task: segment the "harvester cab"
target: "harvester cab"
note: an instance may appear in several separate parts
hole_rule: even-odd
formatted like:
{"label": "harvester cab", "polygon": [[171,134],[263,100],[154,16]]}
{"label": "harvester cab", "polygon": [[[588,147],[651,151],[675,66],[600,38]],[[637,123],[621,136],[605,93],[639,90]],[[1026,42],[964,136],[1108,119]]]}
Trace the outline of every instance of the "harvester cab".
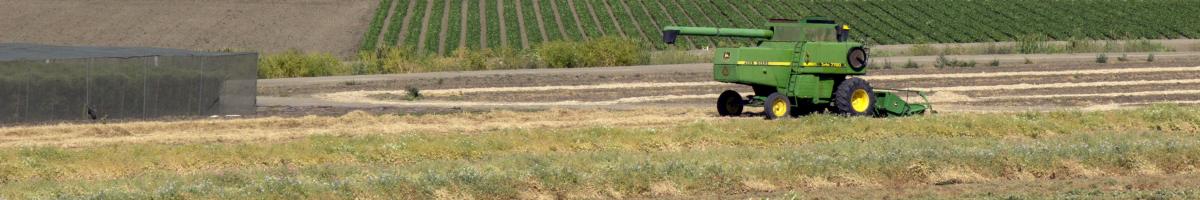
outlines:
{"label": "harvester cab", "polygon": [[[875,89],[867,81],[858,77],[867,73],[869,49],[859,42],[850,41],[850,25],[840,24],[831,19],[820,17],[811,17],[800,20],[776,19],[769,20],[764,29],[666,26],[663,30],[663,41],[672,45],[679,36],[705,36],[747,38],[757,39],[756,46],[733,48],[715,48],[713,60],[713,76],[716,81],[752,86],[754,94],[744,97],[734,90],[727,90],[720,95],[717,102],[718,113],[722,116],[739,116],[745,106],[764,107],[764,114],[768,120],[826,111],[851,116],[902,116],[922,114],[931,109],[925,94],[919,91]],[[926,103],[907,103],[899,93],[914,94],[922,98]]]}

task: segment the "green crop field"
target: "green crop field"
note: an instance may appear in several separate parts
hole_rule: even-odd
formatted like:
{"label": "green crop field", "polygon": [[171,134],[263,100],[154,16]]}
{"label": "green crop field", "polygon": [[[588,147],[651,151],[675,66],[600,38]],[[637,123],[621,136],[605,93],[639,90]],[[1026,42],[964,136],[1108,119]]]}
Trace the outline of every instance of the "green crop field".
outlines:
{"label": "green crop field", "polygon": [[[543,42],[557,40],[578,40],[610,35],[657,41],[660,27],[670,25],[758,28],[769,18],[800,18],[808,16],[827,16],[851,25],[855,38],[876,44],[948,43],[1011,41],[1024,37],[1042,37],[1054,40],[1081,39],[1167,39],[1200,37],[1200,25],[1193,23],[1200,17],[1183,14],[1200,12],[1200,2],[1185,0],[1135,1],[1097,0],[1059,1],[1022,0],[1008,1],[989,0],[977,1],[907,0],[885,1],[842,0],[838,1],[743,1],[723,0],[701,1],[671,0],[658,1],[650,0],[473,0],[466,1],[381,0],[368,32],[364,35],[362,49],[375,49],[377,45],[404,46],[427,52],[445,54],[457,48],[528,48]],[[750,40],[718,38],[686,38],[677,45],[689,48],[746,45]],[[661,44],[652,44],[657,48],[666,48]],[[391,13],[386,6],[394,6]]]}

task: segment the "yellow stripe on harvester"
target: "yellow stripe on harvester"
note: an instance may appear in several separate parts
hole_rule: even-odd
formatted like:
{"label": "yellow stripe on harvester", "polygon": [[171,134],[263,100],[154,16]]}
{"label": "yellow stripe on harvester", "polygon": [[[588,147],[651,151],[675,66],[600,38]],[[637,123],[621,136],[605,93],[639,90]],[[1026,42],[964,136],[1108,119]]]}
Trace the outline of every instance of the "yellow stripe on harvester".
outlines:
{"label": "yellow stripe on harvester", "polygon": [[738,66],[739,65],[757,65],[778,66],[791,66],[792,62],[785,62],[787,61],[781,62],[761,61],[737,61]]}

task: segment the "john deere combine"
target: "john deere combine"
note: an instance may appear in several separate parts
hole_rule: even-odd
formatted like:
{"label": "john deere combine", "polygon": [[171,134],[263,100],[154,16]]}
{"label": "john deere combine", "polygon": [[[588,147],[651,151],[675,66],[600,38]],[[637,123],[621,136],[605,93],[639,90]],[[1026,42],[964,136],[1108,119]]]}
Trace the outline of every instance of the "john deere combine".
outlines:
{"label": "john deere combine", "polygon": [[[862,43],[849,41],[850,26],[826,18],[812,17],[801,20],[772,19],[766,24],[768,29],[753,29],[669,26],[664,28],[663,40],[672,45],[678,36],[707,36],[749,38],[759,39],[756,47],[726,48],[716,48],[713,60],[713,74],[716,81],[749,85],[755,93],[744,97],[734,90],[726,90],[719,97],[717,103],[718,113],[723,116],[741,116],[744,106],[763,106],[767,120],[825,111],[852,116],[903,116],[921,114],[931,109],[923,92],[899,90],[874,90],[867,81],[857,77],[847,77],[867,74],[868,50]],[[899,92],[915,93],[927,102],[921,104],[909,103],[896,94]]]}

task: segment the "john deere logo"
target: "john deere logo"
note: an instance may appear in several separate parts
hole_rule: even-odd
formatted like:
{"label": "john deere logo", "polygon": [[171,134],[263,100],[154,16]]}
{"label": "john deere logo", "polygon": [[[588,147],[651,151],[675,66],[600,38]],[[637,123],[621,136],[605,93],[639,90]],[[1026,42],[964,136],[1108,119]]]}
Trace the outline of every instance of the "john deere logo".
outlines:
{"label": "john deere logo", "polygon": [[723,68],[722,66],[721,74],[724,76],[729,76],[730,72],[730,67],[728,66],[724,66]]}
{"label": "john deere logo", "polygon": [[730,53],[728,52],[724,52],[723,54],[723,58],[727,60],[730,58]]}

